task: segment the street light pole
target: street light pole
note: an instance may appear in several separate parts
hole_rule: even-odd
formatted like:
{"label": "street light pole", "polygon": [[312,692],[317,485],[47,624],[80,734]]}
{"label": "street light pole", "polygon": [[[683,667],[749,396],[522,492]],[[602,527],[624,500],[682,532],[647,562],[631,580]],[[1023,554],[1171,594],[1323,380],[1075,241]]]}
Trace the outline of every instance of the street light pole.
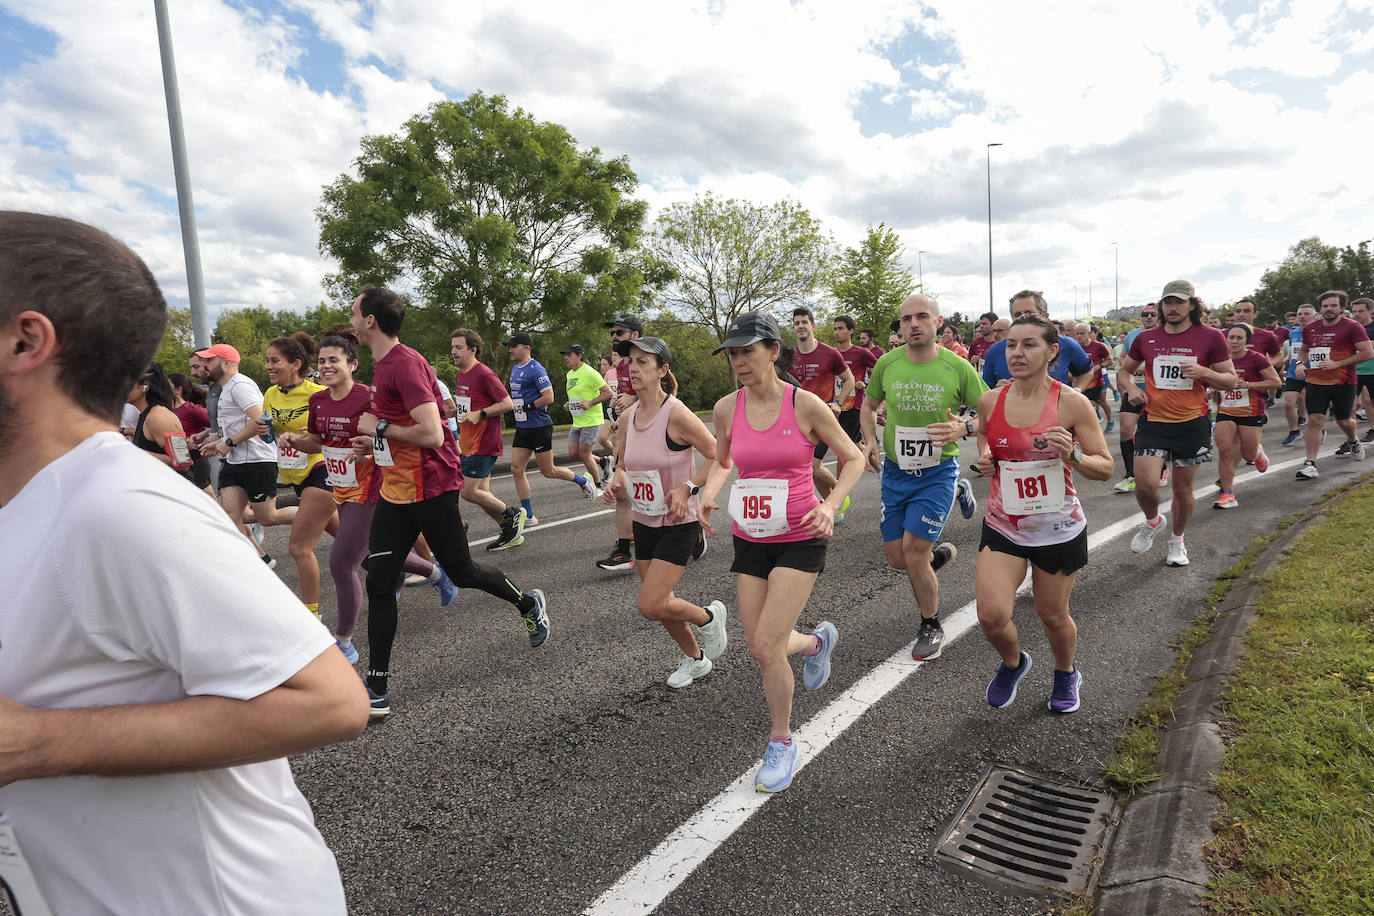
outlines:
{"label": "street light pole", "polygon": [[922,256],[925,250],[918,250],[918,283],[923,293],[924,293],[923,273],[921,256]]}
{"label": "street light pole", "polygon": [[1117,242],[1113,242],[1114,252],[1114,308],[1119,310],[1119,247]]}
{"label": "street light pole", "polygon": [[988,221],[989,299],[989,311],[994,311],[992,243],[992,225],[990,179],[990,151],[992,147],[1001,146],[1003,143],[987,143],[986,148],[987,172],[987,217]]}

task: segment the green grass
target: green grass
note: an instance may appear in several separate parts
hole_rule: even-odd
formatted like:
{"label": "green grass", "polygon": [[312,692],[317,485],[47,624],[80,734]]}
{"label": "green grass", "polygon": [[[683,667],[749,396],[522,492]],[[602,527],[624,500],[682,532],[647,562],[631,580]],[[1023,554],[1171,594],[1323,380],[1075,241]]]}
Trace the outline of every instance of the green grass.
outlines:
{"label": "green grass", "polygon": [[1374,488],[1365,488],[1322,510],[1328,514],[1296,544],[1289,557],[1265,579],[1265,594],[1244,655],[1223,699],[1229,745],[1217,788],[1223,802],[1215,824],[1217,838],[1207,851],[1216,876],[1206,902],[1215,913],[1374,913],[1374,563],[1369,563],[1368,546],[1374,538]]}

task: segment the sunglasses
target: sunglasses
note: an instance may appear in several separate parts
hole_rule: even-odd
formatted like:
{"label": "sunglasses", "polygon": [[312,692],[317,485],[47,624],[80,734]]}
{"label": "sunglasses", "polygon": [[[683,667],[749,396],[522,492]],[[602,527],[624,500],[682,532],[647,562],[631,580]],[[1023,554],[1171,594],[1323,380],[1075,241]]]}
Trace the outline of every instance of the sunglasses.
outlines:
{"label": "sunglasses", "polygon": [[629,334],[629,330],[625,329],[614,329],[610,332],[610,336],[615,337],[625,336]]}

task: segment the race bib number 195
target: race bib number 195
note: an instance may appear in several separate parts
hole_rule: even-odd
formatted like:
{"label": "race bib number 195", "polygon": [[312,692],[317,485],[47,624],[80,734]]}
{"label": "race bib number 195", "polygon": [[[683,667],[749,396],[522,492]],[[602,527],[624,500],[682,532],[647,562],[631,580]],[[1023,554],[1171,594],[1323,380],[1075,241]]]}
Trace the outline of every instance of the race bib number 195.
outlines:
{"label": "race bib number 195", "polygon": [[736,481],[731,490],[728,513],[747,535],[760,538],[781,535],[789,530],[787,510],[789,488],[787,481],[782,479],[751,478]]}

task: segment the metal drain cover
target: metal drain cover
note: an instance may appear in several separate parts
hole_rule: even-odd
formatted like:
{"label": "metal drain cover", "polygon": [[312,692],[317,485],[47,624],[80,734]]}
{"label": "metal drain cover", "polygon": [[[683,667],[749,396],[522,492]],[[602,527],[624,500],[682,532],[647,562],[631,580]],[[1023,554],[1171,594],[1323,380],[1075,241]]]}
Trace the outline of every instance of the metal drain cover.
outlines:
{"label": "metal drain cover", "polygon": [[953,824],[935,846],[936,859],[968,878],[996,886],[1067,896],[1090,889],[1112,828],[1118,820],[1115,802],[1109,794],[1058,782],[1018,768],[992,766]]}

